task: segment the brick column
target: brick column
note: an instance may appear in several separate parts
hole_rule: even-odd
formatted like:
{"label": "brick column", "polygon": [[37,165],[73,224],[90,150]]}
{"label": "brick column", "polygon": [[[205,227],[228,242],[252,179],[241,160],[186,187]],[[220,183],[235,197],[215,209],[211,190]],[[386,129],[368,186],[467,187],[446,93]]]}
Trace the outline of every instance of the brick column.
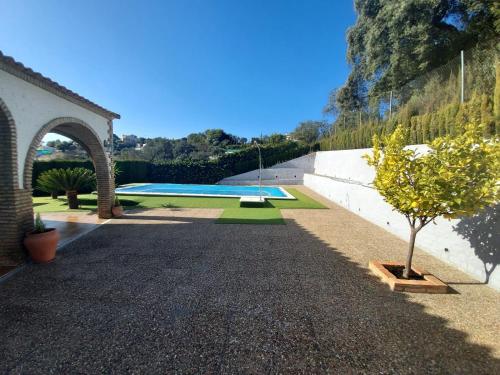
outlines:
{"label": "brick column", "polygon": [[15,265],[23,261],[25,257],[25,253],[22,246],[22,241],[26,232],[33,229],[33,214],[32,207],[31,192],[19,188],[17,161],[17,144],[15,123],[9,111],[0,98],[0,265],[6,266]]}

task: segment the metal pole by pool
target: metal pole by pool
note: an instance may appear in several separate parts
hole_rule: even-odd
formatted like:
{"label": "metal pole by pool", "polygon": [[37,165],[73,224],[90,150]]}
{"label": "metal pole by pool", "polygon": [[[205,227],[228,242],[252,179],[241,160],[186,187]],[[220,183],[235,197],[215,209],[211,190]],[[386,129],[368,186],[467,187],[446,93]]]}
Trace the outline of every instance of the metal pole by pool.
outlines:
{"label": "metal pole by pool", "polygon": [[262,199],[261,185],[262,171],[261,151],[259,145],[255,140],[254,143],[257,146],[259,155],[259,201],[263,200]]}
{"label": "metal pole by pool", "polygon": [[462,49],[460,54],[461,58],[461,104],[465,103],[464,102],[464,52]]}
{"label": "metal pole by pool", "polygon": [[391,89],[390,93],[389,108],[389,117],[391,120],[392,116],[392,102],[393,96],[393,92]]}

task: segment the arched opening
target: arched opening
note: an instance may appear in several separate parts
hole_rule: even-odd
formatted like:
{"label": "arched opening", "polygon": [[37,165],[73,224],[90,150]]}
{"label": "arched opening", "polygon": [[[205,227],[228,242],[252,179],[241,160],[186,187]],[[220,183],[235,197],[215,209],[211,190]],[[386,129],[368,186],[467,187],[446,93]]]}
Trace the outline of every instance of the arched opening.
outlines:
{"label": "arched opening", "polygon": [[105,151],[104,146],[91,127],[81,120],[74,118],[57,118],[42,127],[32,141],[29,148],[24,165],[23,184],[25,189],[32,191],[32,173],[37,147],[47,133],[56,133],[73,140],[83,147],[90,157],[93,163],[96,175],[97,183],[97,193],[98,215],[101,218],[110,218],[114,195],[114,181],[109,159]]}
{"label": "arched opening", "polygon": [[0,209],[0,225],[2,232],[0,251],[0,267],[9,267],[19,264],[24,258],[24,254],[21,244],[25,232],[31,230],[33,224],[31,198],[24,190],[19,187],[17,160],[17,143],[15,122],[9,110],[1,98],[0,101]]}

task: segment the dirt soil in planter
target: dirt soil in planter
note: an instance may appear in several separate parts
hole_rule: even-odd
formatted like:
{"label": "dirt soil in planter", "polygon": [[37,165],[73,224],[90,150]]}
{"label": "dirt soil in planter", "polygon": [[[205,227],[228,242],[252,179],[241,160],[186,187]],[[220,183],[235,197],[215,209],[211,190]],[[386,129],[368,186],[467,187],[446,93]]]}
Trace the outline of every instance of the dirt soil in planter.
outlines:
{"label": "dirt soil in planter", "polygon": [[[384,267],[396,277],[396,278],[406,280],[403,276],[404,266],[390,266],[384,265]],[[424,280],[424,277],[416,273],[412,270],[410,273],[410,275],[409,279],[412,280]]]}

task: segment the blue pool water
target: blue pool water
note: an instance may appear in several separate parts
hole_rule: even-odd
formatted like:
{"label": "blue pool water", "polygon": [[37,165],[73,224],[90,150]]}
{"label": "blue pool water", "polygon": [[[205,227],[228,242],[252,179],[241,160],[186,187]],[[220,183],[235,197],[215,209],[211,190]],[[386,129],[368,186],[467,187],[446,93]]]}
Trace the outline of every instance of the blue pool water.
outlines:
{"label": "blue pool water", "polygon": [[[117,194],[131,194],[140,195],[144,194],[161,195],[175,195],[198,196],[242,197],[243,196],[259,196],[259,186],[243,186],[221,185],[205,185],[183,184],[152,183],[150,184],[143,184],[131,186],[120,187],[115,190]],[[264,197],[280,199],[295,199],[290,194],[280,187],[268,186],[262,186],[261,190]]]}

